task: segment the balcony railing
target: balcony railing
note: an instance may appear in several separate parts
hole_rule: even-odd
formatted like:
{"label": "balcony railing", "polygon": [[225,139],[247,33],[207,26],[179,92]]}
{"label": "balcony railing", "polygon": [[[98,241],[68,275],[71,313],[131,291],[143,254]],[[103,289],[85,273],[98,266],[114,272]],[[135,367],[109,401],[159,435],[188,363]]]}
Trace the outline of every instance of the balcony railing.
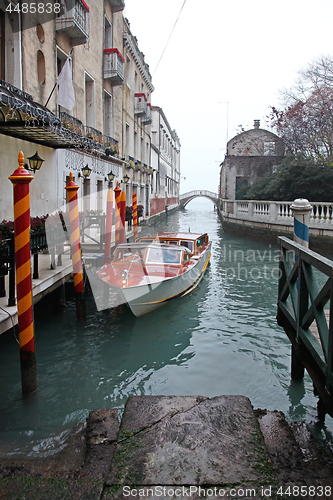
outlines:
{"label": "balcony railing", "polygon": [[55,19],[56,30],[65,32],[71,39],[72,46],[84,44],[88,41],[88,19],[89,9],[84,0],[67,0],[65,10],[63,14]]}
{"label": "balcony railing", "polygon": [[112,155],[112,156],[120,154],[119,153],[119,146],[118,141],[113,138],[110,136],[103,135],[105,136],[103,136],[105,151],[107,156]]}
{"label": "balcony railing", "polygon": [[152,108],[150,103],[147,103],[146,111],[146,115],[142,117],[142,123],[144,124],[148,124],[152,122]]}
{"label": "balcony railing", "polygon": [[135,114],[142,117],[146,117],[147,113],[147,105],[148,107],[147,99],[144,93],[136,93],[135,96]]}
{"label": "balcony railing", "polygon": [[123,0],[109,0],[109,2],[111,6],[113,12],[118,12],[124,10],[125,6],[125,1]]}
{"label": "balcony railing", "polygon": [[65,112],[60,112],[60,119],[62,123],[62,126],[69,130],[82,136],[84,127],[82,122]]}
{"label": "balcony railing", "polygon": [[86,126],[85,129],[85,136],[102,145],[103,145],[103,134],[98,130],[92,127],[88,126]]}
{"label": "balcony railing", "polygon": [[120,85],[124,83],[124,59],[118,49],[114,48],[105,48],[104,51],[104,79],[110,80],[111,85]]}

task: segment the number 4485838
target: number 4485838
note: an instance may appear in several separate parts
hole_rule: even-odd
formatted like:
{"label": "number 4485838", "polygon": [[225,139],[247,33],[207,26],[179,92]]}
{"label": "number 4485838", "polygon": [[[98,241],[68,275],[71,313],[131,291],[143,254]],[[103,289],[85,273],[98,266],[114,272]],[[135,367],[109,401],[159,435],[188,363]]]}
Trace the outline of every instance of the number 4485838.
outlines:
{"label": "number 4485838", "polygon": [[60,3],[52,3],[50,2],[46,3],[38,2],[39,3],[30,2],[18,3],[18,4],[14,6],[11,3],[7,6],[6,11],[12,13],[16,13],[14,12],[25,14],[32,13],[30,14],[36,13],[45,14],[43,13],[50,14],[56,14],[60,13],[61,7]]}
{"label": "number 4485838", "polygon": [[295,485],[291,486],[285,486],[287,487],[280,486],[275,494],[282,496],[293,497],[303,497],[321,497],[326,498],[324,497],[331,498],[331,490],[332,490],[331,486],[300,486]]}

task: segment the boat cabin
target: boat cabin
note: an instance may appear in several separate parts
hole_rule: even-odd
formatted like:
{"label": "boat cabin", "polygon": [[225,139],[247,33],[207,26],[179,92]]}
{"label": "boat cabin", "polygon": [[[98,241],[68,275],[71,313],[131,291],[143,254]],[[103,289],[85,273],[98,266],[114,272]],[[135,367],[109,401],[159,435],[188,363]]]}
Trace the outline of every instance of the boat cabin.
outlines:
{"label": "boat cabin", "polygon": [[152,265],[157,266],[155,265],[180,266],[186,264],[189,260],[192,252],[186,247],[182,246],[170,248],[170,245],[158,242],[149,243],[141,241],[130,244],[120,244],[116,249],[113,260],[113,265],[118,263],[125,264],[144,263],[145,266]]}
{"label": "boat cabin", "polygon": [[151,243],[154,242],[158,242],[162,244],[171,245],[176,245],[184,247],[189,250],[191,255],[198,253],[204,245],[208,243],[208,237],[207,233],[202,234],[198,233],[197,234],[189,233],[159,233],[155,236],[149,236],[140,238],[138,241]]}

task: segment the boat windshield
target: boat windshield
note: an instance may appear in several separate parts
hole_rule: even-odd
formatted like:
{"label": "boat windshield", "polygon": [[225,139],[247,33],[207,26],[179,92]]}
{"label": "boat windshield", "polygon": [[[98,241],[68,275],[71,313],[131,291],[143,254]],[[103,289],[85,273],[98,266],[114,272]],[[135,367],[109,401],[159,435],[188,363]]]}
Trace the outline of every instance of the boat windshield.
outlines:
{"label": "boat windshield", "polygon": [[180,245],[185,247],[189,249],[191,253],[193,253],[194,243],[193,241],[183,240],[181,240],[180,243]]}
{"label": "boat windshield", "polygon": [[117,249],[114,257],[113,262],[135,262],[142,263],[143,261],[144,255],[146,248],[147,247],[141,246],[143,247],[126,246],[128,247],[119,248]]}
{"label": "boat windshield", "polygon": [[182,250],[177,248],[173,247],[169,249],[164,247],[149,247],[147,253],[146,264],[169,264],[180,265],[182,261]]}

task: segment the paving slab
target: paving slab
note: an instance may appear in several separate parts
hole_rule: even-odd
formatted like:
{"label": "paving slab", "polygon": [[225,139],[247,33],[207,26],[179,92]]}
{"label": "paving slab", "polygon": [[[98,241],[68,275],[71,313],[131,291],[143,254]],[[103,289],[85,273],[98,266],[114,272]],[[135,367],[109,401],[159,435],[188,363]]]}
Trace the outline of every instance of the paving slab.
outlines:
{"label": "paving slab", "polygon": [[143,487],[151,485],[180,486],[185,485],[209,486],[267,484],[271,483],[273,473],[265,445],[250,400],[243,396],[220,396],[209,399],[199,396],[131,396],[127,401],[119,433],[117,446],[106,485],[112,488],[112,494],[117,496],[125,485],[139,485]]}

